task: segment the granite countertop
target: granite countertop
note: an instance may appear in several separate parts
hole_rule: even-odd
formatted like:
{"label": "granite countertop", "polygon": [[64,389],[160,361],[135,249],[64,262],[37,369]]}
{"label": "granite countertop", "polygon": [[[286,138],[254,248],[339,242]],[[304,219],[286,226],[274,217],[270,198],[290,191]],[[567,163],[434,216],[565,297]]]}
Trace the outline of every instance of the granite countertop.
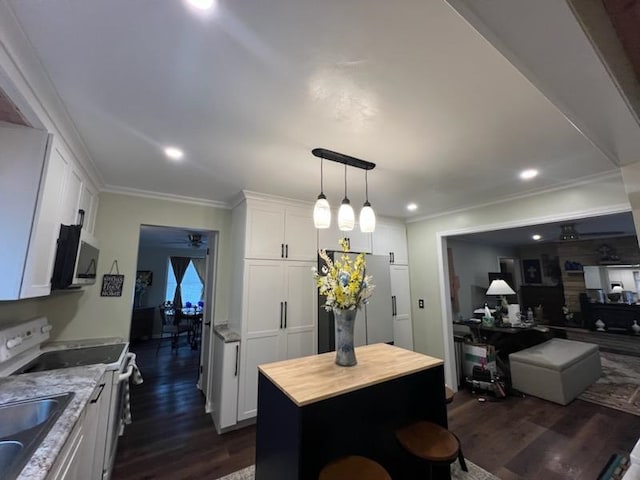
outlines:
{"label": "granite countertop", "polygon": [[237,342],[241,340],[240,335],[235,331],[230,329],[227,324],[220,324],[214,326],[214,333],[222,339],[226,343]]}
{"label": "granite countertop", "polygon": [[11,402],[71,392],[76,393],[17,478],[19,480],[36,480],[45,479],[56,460],[69,435],[72,431],[99,381],[102,377],[106,370],[106,366],[101,364],[84,367],[76,367],[0,378],[0,405]]}

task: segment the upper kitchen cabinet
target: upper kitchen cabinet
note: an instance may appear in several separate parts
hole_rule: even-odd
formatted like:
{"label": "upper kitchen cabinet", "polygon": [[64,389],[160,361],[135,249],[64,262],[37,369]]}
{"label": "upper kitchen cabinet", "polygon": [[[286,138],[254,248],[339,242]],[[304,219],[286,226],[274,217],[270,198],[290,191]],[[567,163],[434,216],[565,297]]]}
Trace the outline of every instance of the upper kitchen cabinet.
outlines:
{"label": "upper kitchen cabinet", "polygon": [[246,216],[246,249],[245,258],[264,259],[315,260],[317,240],[312,218],[312,206],[305,206],[291,205],[280,202],[247,198]]}
{"label": "upper kitchen cabinet", "polygon": [[389,262],[393,264],[408,265],[407,241],[406,232],[406,228],[404,224],[383,223],[378,223],[373,234],[373,255],[385,255],[389,257]]}
{"label": "upper kitchen cabinet", "polygon": [[[14,300],[49,295],[51,279],[60,226],[64,222],[76,223],[77,211],[82,193],[88,184],[83,177],[77,175],[78,170],[55,137],[42,130],[10,124],[0,124],[0,223],[6,227],[3,231],[4,247],[0,253],[0,267],[3,273],[0,283],[0,300]],[[93,193],[91,215],[95,215],[95,188],[89,187]]]}
{"label": "upper kitchen cabinet", "polygon": [[371,233],[365,233],[361,232],[357,223],[351,231],[340,231],[337,224],[337,210],[332,213],[332,221],[330,227],[326,229],[318,229],[318,247],[323,249],[330,250],[343,251],[338,241],[342,238],[346,238],[351,252],[358,253],[372,253],[372,240]]}

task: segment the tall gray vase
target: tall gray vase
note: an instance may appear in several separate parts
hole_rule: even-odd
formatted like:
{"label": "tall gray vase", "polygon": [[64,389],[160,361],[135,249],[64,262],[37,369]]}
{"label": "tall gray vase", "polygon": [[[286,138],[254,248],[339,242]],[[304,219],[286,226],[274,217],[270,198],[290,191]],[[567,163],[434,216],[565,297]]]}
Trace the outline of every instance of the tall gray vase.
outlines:
{"label": "tall gray vase", "polygon": [[333,309],[336,329],[335,328],[336,336],[335,342],[336,350],[336,355],[335,364],[342,366],[353,366],[357,364],[354,348],[354,327],[357,311],[357,309],[350,310],[338,309]]}

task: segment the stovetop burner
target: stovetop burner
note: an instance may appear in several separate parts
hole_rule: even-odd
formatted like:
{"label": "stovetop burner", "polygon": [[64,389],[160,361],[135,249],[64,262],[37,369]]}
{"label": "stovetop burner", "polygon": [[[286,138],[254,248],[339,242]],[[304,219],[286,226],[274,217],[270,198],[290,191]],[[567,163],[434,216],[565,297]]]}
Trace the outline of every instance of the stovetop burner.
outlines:
{"label": "stovetop burner", "polygon": [[111,344],[107,345],[52,351],[43,353],[36,358],[19,369],[12,373],[12,375],[53,370],[70,367],[91,365],[101,363],[108,364],[116,362],[119,359],[125,345],[123,344]]}

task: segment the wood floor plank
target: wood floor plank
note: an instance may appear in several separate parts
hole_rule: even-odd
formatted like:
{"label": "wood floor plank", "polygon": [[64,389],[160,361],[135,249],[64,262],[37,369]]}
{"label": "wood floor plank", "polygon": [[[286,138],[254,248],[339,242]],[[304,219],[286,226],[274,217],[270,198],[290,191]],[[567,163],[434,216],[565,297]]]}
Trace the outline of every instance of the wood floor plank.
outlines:
{"label": "wood floor plank", "polygon": [[[453,403],[448,406],[449,428],[459,436],[466,457],[504,480],[551,480],[594,479],[613,453],[629,453],[640,435],[640,417],[579,400],[564,407],[532,397],[509,397],[503,400],[479,402],[477,396],[463,390],[456,394]],[[145,382],[131,388],[131,402],[133,421],[119,441],[113,480],[213,480],[255,463],[255,425],[217,436],[210,416],[204,412],[204,398],[196,387],[200,353],[181,346],[177,354],[164,346],[156,356],[156,343],[133,345]]]}

